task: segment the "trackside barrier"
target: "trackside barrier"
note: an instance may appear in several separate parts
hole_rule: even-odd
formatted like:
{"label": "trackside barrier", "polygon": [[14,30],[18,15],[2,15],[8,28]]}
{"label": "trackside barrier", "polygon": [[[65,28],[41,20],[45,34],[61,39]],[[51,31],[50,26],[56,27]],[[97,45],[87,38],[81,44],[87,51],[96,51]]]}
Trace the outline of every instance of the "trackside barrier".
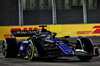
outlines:
{"label": "trackside barrier", "polygon": [[[63,25],[47,25],[47,27],[45,27],[48,31],[55,32],[57,33],[57,37],[71,36],[73,37],[74,35],[74,37],[77,36],[100,36],[100,24],[65,24]],[[0,40],[4,40],[2,39],[10,37],[11,32],[10,31],[13,27],[15,30],[15,28],[23,30],[33,30],[35,28],[40,29],[38,28],[42,28],[38,26],[40,25],[33,25],[31,26],[4,26],[0,27]],[[17,38],[20,39],[25,39],[23,37],[19,37],[21,38]]]}

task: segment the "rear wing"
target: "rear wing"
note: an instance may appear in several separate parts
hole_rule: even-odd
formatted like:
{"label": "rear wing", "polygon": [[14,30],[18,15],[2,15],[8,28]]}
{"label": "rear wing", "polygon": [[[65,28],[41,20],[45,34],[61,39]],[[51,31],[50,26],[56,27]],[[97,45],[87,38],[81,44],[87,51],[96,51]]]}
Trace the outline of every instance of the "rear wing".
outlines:
{"label": "rear wing", "polygon": [[28,31],[25,27],[22,31],[20,28],[12,28],[11,30],[11,34],[15,36],[16,37],[26,37],[31,36],[37,33],[36,32],[36,30],[39,28],[35,28],[33,29],[34,28],[29,28],[29,29]]}

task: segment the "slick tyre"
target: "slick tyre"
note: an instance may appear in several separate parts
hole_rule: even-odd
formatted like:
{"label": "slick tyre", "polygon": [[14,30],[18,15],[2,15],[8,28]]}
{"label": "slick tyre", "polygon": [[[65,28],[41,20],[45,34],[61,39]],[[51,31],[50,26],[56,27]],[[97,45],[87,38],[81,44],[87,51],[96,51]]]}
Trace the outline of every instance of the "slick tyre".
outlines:
{"label": "slick tyre", "polygon": [[88,56],[78,56],[78,58],[82,61],[87,61],[92,59],[93,55],[93,44],[91,40],[92,39],[86,38],[81,38],[82,45],[82,49],[87,52],[88,52]]}
{"label": "slick tyre", "polygon": [[93,44],[91,40],[92,39],[86,38],[81,38],[82,44],[82,48],[89,53],[93,54]]}
{"label": "slick tyre", "polygon": [[82,61],[87,61],[91,60],[93,56],[78,56],[78,58]]}
{"label": "slick tyre", "polygon": [[28,44],[27,51],[27,55],[29,60],[31,61],[36,60],[34,59],[39,57],[39,56],[37,48],[35,44],[36,43],[31,40],[30,39]]}
{"label": "slick tyre", "polygon": [[44,54],[44,49],[43,45],[44,45],[43,41],[39,39],[32,39],[32,41],[36,47],[38,52],[39,57],[44,56],[45,52]]}
{"label": "slick tyre", "polygon": [[3,42],[2,47],[2,51],[5,58],[10,58],[17,57],[18,51],[17,40],[14,38],[6,38]]}
{"label": "slick tyre", "polygon": [[34,39],[29,40],[29,44],[27,50],[27,54],[30,61],[36,60],[35,59],[35,58],[39,58],[40,57],[44,54],[43,51],[43,42],[41,40],[37,39],[32,38]]}
{"label": "slick tyre", "polygon": [[28,58],[30,61],[34,60],[34,47],[33,43],[29,43],[28,47],[27,48],[27,54]]}

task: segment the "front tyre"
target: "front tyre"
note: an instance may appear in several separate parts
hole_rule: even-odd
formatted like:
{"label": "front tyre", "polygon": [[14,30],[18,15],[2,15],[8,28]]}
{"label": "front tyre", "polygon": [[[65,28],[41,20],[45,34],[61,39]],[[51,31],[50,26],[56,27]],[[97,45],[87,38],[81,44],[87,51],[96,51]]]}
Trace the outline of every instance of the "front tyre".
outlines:
{"label": "front tyre", "polygon": [[29,44],[27,50],[28,59],[31,61],[34,60],[34,46],[31,44]]}
{"label": "front tyre", "polygon": [[82,42],[81,46],[81,50],[82,49],[87,52],[82,55],[81,55],[76,56],[82,61],[87,61],[92,59],[93,55],[93,44],[91,40],[92,39],[86,38],[81,38],[81,44]]}
{"label": "front tyre", "polygon": [[36,45],[35,47],[35,43],[33,43],[30,39],[29,42],[26,52],[27,50],[27,54],[28,58],[30,61],[35,60],[35,58],[39,57],[38,51]]}
{"label": "front tyre", "polygon": [[91,60],[93,56],[78,56],[78,58],[82,61],[86,61]]}

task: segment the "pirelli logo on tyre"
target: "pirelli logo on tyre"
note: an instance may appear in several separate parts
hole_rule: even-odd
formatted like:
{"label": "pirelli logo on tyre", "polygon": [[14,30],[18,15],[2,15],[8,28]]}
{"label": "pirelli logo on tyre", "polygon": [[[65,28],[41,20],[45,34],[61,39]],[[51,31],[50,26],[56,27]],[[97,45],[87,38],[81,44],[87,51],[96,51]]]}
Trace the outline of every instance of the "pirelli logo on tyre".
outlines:
{"label": "pirelli logo on tyre", "polygon": [[91,28],[95,30],[92,31],[77,31],[77,34],[100,34],[100,26],[95,26]]}

